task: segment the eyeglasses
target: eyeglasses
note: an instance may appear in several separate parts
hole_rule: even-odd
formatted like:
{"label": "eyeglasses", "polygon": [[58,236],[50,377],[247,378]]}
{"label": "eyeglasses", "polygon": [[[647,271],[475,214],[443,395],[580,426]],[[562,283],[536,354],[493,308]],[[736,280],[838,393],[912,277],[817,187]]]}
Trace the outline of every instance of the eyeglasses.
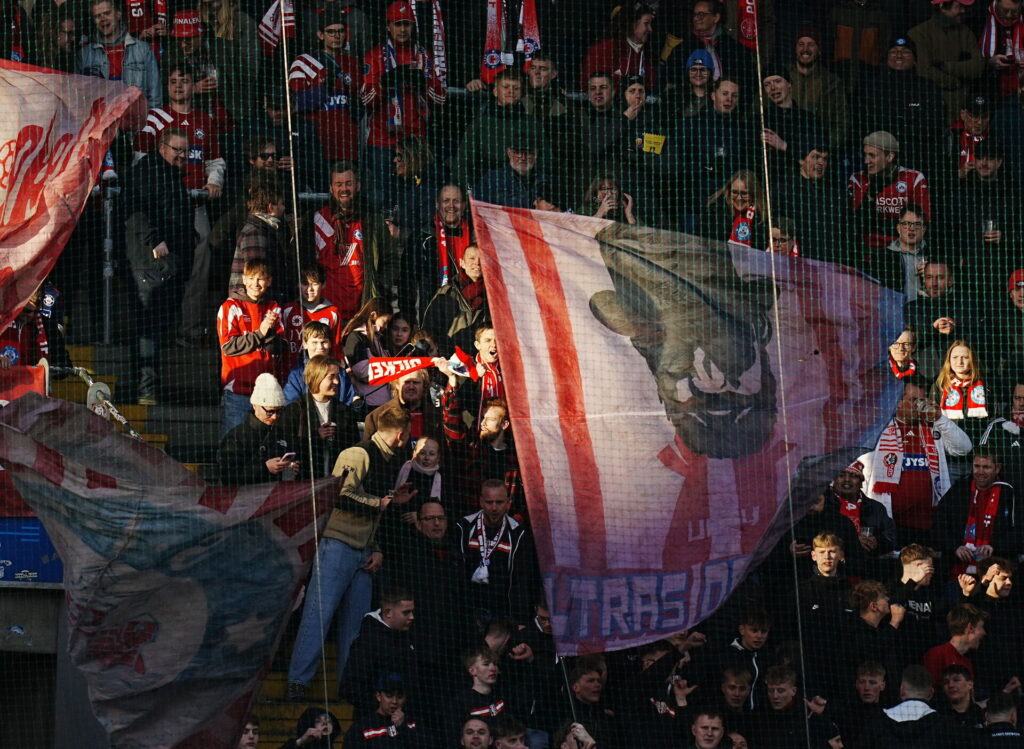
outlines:
{"label": "eyeglasses", "polygon": [[784,244],[789,242],[793,239],[791,237],[782,236],[778,237],[774,237],[770,240],[774,244]]}
{"label": "eyeglasses", "polygon": [[163,145],[173,151],[177,155],[183,155],[188,152],[188,148],[178,147],[172,146],[166,143]]}
{"label": "eyeglasses", "polygon": [[903,350],[908,350],[912,349],[917,345],[914,343],[896,342],[890,345],[891,348],[897,348]]}
{"label": "eyeglasses", "polygon": [[702,19],[706,17],[714,15],[714,13],[710,12],[698,11],[694,11],[692,15],[693,19]]}
{"label": "eyeglasses", "polygon": [[259,159],[265,160],[269,160],[276,159],[279,155],[275,152],[264,152],[257,155]]}
{"label": "eyeglasses", "polygon": [[333,36],[341,36],[344,32],[344,28],[335,28],[333,29],[329,28],[327,29],[323,29],[322,32],[323,34]]}
{"label": "eyeglasses", "polygon": [[446,515],[432,515],[430,516],[424,516],[420,518],[420,522],[440,522],[446,519]]}
{"label": "eyeglasses", "polygon": [[277,417],[282,409],[280,408],[268,408],[264,406],[259,406],[264,412],[267,417]]}
{"label": "eyeglasses", "polygon": [[913,227],[914,228],[921,228],[925,225],[923,221],[898,221],[898,226],[905,228]]}

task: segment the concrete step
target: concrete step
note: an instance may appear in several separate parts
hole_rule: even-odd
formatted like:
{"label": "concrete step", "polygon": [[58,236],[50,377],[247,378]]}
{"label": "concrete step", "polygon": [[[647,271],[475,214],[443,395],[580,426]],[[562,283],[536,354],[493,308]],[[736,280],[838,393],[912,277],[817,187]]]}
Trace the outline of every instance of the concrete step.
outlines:
{"label": "concrete step", "polygon": [[95,365],[96,359],[96,346],[89,344],[70,344],[66,346],[69,357],[74,366],[82,367],[91,371]]}

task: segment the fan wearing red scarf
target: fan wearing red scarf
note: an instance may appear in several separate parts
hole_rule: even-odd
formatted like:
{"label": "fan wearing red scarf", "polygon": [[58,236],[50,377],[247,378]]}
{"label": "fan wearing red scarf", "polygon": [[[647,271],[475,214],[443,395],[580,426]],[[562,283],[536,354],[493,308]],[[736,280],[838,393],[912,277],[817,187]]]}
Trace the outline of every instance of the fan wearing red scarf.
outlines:
{"label": "fan wearing red scarf", "polygon": [[960,574],[977,574],[977,562],[995,555],[1016,560],[1022,548],[1021,535],[1024,518],[1018,518],[1014,488],[1000,478],[1002,467],[998,457],[994,453],[980,450],[974,456],[971,474],[956,482],[942,498],[936,510],[934,531],[936,546],[951,563],[949,570],[950,578],[955,580]]}
{"label": "fan wearing red scarf", "polygon": [[[976,444],[979,440],[989,417],[989,411],[987,405],[987,390],[982,380],[980,366],[976,354],[965,339],[957,339],[948,347],[945,359],[935,384],[935,389],[943,414],[960,426]],[[958,475],[967,473],[966,466]]]}
{"label": "fan wearing red scarf", "polygon": [[917,346],[917,338],[914,329],[910,326],[906,326],[897,339],[889,347],[889,365],[894,376],[898,379],[902,379],[917,372],[917,362],[913,359]]}
{"label": "fan wearing red scarf", "polygon": [[1020,61],[1024,59],[1024,21],[1022,21],[1022,5],[1020,0],[993,0],[988,10],[988,15],[979,39],[981,53],[995,73],[999,82],[999,97],[1004,98],[1016,93],[1020,85]]}

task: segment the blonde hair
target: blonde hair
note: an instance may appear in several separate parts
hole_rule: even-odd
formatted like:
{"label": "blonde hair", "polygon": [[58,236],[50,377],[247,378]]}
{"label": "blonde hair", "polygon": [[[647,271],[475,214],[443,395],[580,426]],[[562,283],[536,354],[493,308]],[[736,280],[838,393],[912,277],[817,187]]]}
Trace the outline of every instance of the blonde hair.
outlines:
{"label": "blonde hair", "polygon": [[215,18],[211,18],[209,7],[212,3],[199,3],[199,12],[200,18],[205,26],[212,31],[212,37],[230,40],[236,40],[237,25],[236,21],[238,9],[235,0],[221,0]]}
{"label": "blonde hair", "polygon": [[981,379],[981,369],[975,352],[966,340],[958,339],[952,342],[948,348],[941,368],[935,383],[935,388],[940,398],[951,383],[951,379],[956,376],[950,362],[952,351],[960,345],[968,350],[970,357],[970,379],[972,383]]}
{"label": "blonde hair", "polygon": [[308,390],[311,394],[318,388],[323,379],[327,376],[332,366],[338,367],[340,373],[341,365],[340,361],[327,355],[317,355],[310,358],[304,369],[304,379]]}

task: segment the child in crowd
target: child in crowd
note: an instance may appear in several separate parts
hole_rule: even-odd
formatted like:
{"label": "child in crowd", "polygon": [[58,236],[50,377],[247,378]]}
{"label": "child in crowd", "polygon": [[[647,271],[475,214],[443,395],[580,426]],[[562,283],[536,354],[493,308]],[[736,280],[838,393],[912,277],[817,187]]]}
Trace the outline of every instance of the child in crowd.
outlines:
{"label": "child in crowd", "polygon": [[[320,355],[329,355],[333,347],[331,327],[320,321],[313,320],[305,323],[300,333],[302,357],[289,371],[284,387],[285,402],[292,403],[308,390],[304,374],[305,366],[312,357]],[[346,371],[343,367],[339,373],[339,383],[337,400],[347,406],[351,405],[356,392]]]}
{"label": "child in crowd", "polygon": [[281,308],[275,301],[264,299],[272,281],[269,265],[264,259],[248,260],[243,269],[243,290],[234,290],[218,311],[217,328],[221,357],[221,437],[244,420],[250,411],[249,399],[257,376],[265,372],[274,374],[280,354],[279,343],[284,332],[281,320]]}
{"label": "child in crowd", "polygon": [[299,298],[283,306],[283,323],[285,331],[285,340],[288,345],[290,366],[294,366],[302,356],[304,327],[311,321],[317,321],[327,326],[330,332],[328,337],[332,346],[339,346],[342,327],[342,322],[336,305],[322,297],[323,273],[319,266],[309,265],[301,268],[298,286],[299,290]]}

